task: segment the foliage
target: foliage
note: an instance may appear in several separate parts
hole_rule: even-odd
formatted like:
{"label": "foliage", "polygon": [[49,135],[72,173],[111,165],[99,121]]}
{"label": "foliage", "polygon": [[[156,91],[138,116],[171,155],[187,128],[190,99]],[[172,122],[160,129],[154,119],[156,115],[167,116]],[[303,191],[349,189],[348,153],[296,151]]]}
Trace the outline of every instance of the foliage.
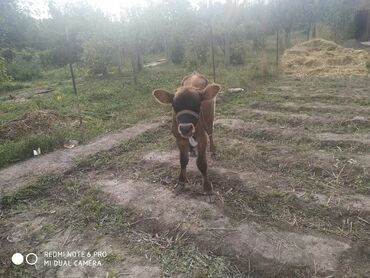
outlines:
{"label": "foliage", "polygon": [[6,63],[11,63],[15,57],[15,53],[14,50],[13,50],[9,48],[4,48],[6,49],[2,49],[0,55],[1,56],[5,59]]}
{"label": "foliage", "polygon": [[51,66],[63,66],[69,63],[84,62],[89,66],[91,73],[106,73],[108,66],[114,65],[121,70],[129,60],[136,79],[142,68],[144,55],[163,53],[176,64],[182,64],[186,59],[186,64],[193,68],[206,63],[210,54],[210,43],[212,38],[216,54],[222,54],[224,64],[241,64],[245,62],[243,56],[243,47],[251,41],[255,51],[265,50],[267,38],[278,31],[284,34],[286,48],[290,46],[291,34],[296,31],[306,32],[308,38],[317,34],[316,26],[321,23],[330,26],[332,38],[342,40],[353,34],[352,7],[347,0],[309,0],[225,1],[224,3],[200,2],[197,8],[191,7],[189,0],[154,2],[150,2],[147,7],[123,10],[120,20],[111,18],[86,2],[79,1],[58,6],[52,1],[48,2],[49,13],[50,17],[45,19],[36,19],[31,17],[32,13],[19,5],[17,0],[3,0],[0,5],[0,46],[8,49],[2,51],[7,63],[12,63],[14,45],[18,49],[29,47],[39,49],[39,64],[44,68]]}
{"label": "foliage", "polygon": [[185,55],[185,49],[184,42],[181,38],[177,37],[173,40],[170,50],[170,55],[171,61],[175,64],[180,64],[183,62]]}
{"label": "foliage", "polygon": [[53,57],[52,52],[49,48],[48,50],[40,51],[39,53],[39,57],[41,66],[45,69],[52,65],[53,63]]}
{"label": "foliage", "polygon": [[9,78],[7,74],[5,63],[5,59],[4,58],[0,56],[0,82],[4,82],[9,80]]}
{"label": "foliage", "polygon": [[0,82],[0,93],[7,92],[7,93],[18,90],[23,88],[28,87],[24,82],[18,82],[12,81],[9,79],[6,81]]}
{"label": "foliage", "polygon": [[16,0],[0,0],[0,48],[11,47],[15,47],[19,48],[27,46],[35,38],[31,37],[37,32],[35,28],[35,20],[23,13],[17,4],[18,4]]}
{"label": "foliage", "polygon": [[331,0],[330,3],[332,8],[327,10],[325,18],[324,17],[324,22],[331,28],[332,32],[332,36],[334,41],[343,41],[351,38],[352,34],[354,34],[354,17],[353,6],[348,1],[344,0]]}
{"label": "foliage", "polygon": [[83,51],[82,58],[84,62],[88,65],[90,73],[93,74],[101,74],[106,75],[108,72],[108,67],[111,63],[113,54],[115,50],[110,41],[103,38],[99,38],[95,36],[86,40],[83,45]]}
{"label": "foliage", "polygon": [[19,81],[28,81],[39,78],[41,75],[41,71],[39,61],[37,55],[34,51],[30,50],[25,50],[17,54],[11,63],[7,65],[8,73],[12,79]]}
{"label": "foliage", "polygon": [[241,65],[245,63],[246,55],[245,50],[243,46],[244,45],[240,45],[240,46],[233,48],[231,52],[230,60],[231,64],[237,65]]}

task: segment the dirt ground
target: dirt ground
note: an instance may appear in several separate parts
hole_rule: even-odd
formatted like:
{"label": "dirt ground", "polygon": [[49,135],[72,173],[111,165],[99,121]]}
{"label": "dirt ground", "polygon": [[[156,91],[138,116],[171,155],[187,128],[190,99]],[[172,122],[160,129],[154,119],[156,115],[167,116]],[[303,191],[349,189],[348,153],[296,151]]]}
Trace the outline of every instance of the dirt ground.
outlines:
{"label": "dirt ground", "polygon": [[[171,135],[169,118],[163,122],[143,123],[114,135],[104,135],[90,144],[49,154],[0,170],[1,202],[0,248],[1,252],[0,277],[370,277],[370,120],[370,90],[367,81],[361,78],[322,78],[302,79],[284,77],[253,91],[224,94],[217,108],[217,120],[215,124],[215,138],[219,155],[213,159],[209,157],[209,175],[215,189],[215,202],[210,204],[202,193],[201,177],[195,166],[195,158],[191,158],[188,168],[189,184],[182,190],[173,190],[179,170],[178,151]],[[97,266],[87,264],[74,266],[75,258],[68,258],[72,266],[47,266],[46,251],[101,251],[88,259],[102,264]],[[40,256],[36,266],[14,266],[9,259],[16,251],[25,254],[32,252]]]}

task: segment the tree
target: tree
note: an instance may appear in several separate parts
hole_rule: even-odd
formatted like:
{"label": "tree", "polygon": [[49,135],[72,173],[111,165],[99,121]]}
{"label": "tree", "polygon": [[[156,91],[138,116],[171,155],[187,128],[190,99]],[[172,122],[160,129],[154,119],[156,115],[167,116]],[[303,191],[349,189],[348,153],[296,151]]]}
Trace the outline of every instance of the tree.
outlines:
{"label": "tree", "polygon": [[353,33],[354,23],[354,11],[353,5],[346,0],[330,0],[326,3],[331,7],[326,9],[325,16],[325,23],[328,24],[331,29],[333,36],[333,41],[344,40],[350,38]]}
{"label": "tree", "polygon": [[87,64],[89,68],[89,72],[92,74],[100,74],[107,75],[108,71],[108,66],[111,64],[113,55],[115,50],[109,39],[103,37],[99,37],[95,35],[85,40],[83,44],[83,50],[82,57],[83,61]]}
{"label": "tree", "polygon": [[0,0],[0,48],[11,47],[16,47],[18,48],[25,47],[27,42],[29,42],[34,34],[34,26],[35,20],[31,18],[22,12],[18,6],[16,0]]}
{"label": "tree", "polygon": [[6,71],[5,60],[4,58],[0,56],[0,82],[4,82],[9,80],[9,78]]}

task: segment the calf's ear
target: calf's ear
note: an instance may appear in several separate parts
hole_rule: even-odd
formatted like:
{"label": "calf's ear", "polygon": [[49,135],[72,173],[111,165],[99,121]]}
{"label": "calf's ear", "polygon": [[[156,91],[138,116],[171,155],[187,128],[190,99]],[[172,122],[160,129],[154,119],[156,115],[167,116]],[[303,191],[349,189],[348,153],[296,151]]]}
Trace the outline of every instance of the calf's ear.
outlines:
{"label": "calf's ear", "polygon": [[201,101],[204,101],[213,99],[217,95],[221,88],[221,86],[217,84],[210,84],[200,93],[201,99]]}
{"label": "calf's ear", "polygon": [[173,102],[174,94],[162,89],[156,89],[158,90],[154,90],[152,93],[154,97],[159,103],[164,104],[171,104]]}

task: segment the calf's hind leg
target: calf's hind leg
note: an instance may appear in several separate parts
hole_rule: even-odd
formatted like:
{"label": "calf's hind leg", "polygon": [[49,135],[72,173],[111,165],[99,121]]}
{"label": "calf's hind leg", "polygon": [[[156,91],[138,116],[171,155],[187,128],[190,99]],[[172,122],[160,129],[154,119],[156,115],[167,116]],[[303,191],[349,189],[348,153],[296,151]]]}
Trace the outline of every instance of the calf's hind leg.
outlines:
{"label": "calf's hind leg", "polygon": [[215,106],[216,104],[214,99],[208,101],[206,101],[202,103],[203,120],[205,129],[210,141],[210,151],[213,157],[216,156],[216,149],[213,138],[214,121],[215,113]]}
{"label": "calf's hind leg", "polygon": [[212,126],[211,132],[212,133],[208,134],[210,142],[210,151],[212,155],[212,156],[216,156],[216,149],[213,139],[213,128]]}

